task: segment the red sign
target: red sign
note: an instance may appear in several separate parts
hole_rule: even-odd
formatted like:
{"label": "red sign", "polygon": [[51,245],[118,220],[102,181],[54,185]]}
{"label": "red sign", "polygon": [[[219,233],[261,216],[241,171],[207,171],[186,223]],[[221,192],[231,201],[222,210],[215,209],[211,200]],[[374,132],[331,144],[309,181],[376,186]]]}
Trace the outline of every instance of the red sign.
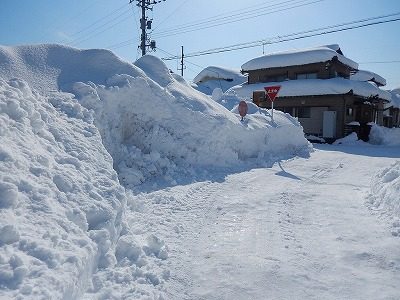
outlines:
{"label": "red sign", "polygon": [[267,87],[264,87],[265,90],[271,102],[273,102],[275,99],[277,95],[278,94],[281,87],[282,86],[271,86]]}
{"label": "red sign", "polygon": [[248,106],[246,102],[242,100],[243,101],[240,101],[238,109],[239,111],[240,116],[243,118],[247,114],[248,110]]}

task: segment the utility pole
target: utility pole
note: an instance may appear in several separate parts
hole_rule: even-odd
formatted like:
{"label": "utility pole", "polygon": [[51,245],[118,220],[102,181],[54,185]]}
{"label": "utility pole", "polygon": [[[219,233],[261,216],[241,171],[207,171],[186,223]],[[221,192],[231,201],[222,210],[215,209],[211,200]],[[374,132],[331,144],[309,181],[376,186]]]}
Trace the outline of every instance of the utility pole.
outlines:
{"label": "utility pole", "polygon": [[161,2],[165,1],[167,0],[130,0],[130,4],[135,1],[137,2],[137,6],[141,8],[141,17],[140,21],[141,35],[141,42],[139,47],[137,48],[140,48],[142,52],[142,56],[145,55],[148,47],[152,50],[155,50],[156,46],[156,42],[148,37],[147,30],[150,30],[152,27],[152,20],[147,18],[146,13],[147,10],[153,10],[153,6]]}
{"label": "utility pole", "polygon": [[180,70],[178,67],[178,71],[181,71],[181,75],[183,78],[184,74],[184,68],[185,70],[184,63],[184,55],[183,46],[181,46],[181,66]]}

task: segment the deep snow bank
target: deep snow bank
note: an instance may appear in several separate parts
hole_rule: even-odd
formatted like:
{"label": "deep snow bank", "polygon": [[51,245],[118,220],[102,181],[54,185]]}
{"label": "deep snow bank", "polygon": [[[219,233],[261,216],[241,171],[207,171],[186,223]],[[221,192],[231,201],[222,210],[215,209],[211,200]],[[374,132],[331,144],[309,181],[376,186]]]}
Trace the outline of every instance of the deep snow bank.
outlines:
{"label": "deep snow bank", "polygon": [[[125,186],[135,186],[151,178],[157,177],[173,184],[185,177],[195,178],[199,170],[220,167],[240,167],[247,164],[271,164],[278,159],[300,154],[308,155],[310,149],[299,123],[288,115],[277,112],[273,123],[268,112],[250,105],[249,114],[242,123],[234,108],[240,99],[231,96],[228,109],[193,88],[178,76],[171,75],[163,62],[151,56],[145,56],[136,62],[136,66],[123,62],[110,52],[103,50],[81,50],[55,45],[0,47],[0,298],[55,299],[95,298],[102,299],[133,297],[140,299],[159,299],[162,283],[168,279],[168,248],[160,237],[128,228],[124,221],[125,204],[128,196],[118,181],[117,174]],[[64,91],[76,93],[78,100]]]}
{"label": "deep snow bank", "polygon": [[7,80],[18,78],[22,79],[27,82],[30,87],[43,93],[47,93],[50,91],[71,91],[72,84],[79,81],[87,82],[89,81],[99,84],[104,84],[107,79],[116,74],[128,74],[134,76],[140,76],[142,72],[131,64],[123,61],[111,52],[103,49],[97,49],[81,50],[65,46],[53,44],[46,44],[44,45],[29,45],[9,47],[5,46],[0,46],[0,78]]}
{"label": "deep snow bank", "polygon": [[18,295],[25,299],[73,299],[82,294],[88,287],[90,275],[96,268],[109,266],[116,260],[112,248],[121,230],[122,209],[126,201],[126,196],[118,181],[117,176],[112,167],[112,159],[102,145],[100,136],[94,125],[91,113],[72,99],[72,95],[59,93],[52,96],[44,97],[32,91],[26,83],[20,80],[5,81],[0,79],[0,274],[0,299],[13,299]]}
{"label": "deep snow bank", "polygon": [[372,181],[371,189],[370,202],[374,208],[378,209],[387,214],[393,218],[393,227],[392,234],[396,236],[400,236],[400,167],[400,161],[398,161],[391,166],[383,170],[374,177]]}
{"label": "deep snow bank", "polygon": [[97,126],[102,134],[104,144],[114,159],[114,166],[119,174],[119,178],[125,185],[134,186],[154,176],[161,176],[166,180],[174,184],[178,174],[193,175],[195,168],[233,167],[250,162],[269,163],[279,158],[308,153],[310,144],[304,139],[302,128],[296,120],[283,113],[276,113],[275,123],[271,122],[270,116],[256,111],[241,122],[239,117],[209,97],[195,90],[185,82],[175,80],[163,62],[156,57],[146,56],[135,62],[151,79],[140,76],[116,75],[109,79],[106,86],[83,83],[76,83],[73,90],[84,106],[95,111]]}
{"label": "deep snow bank", "polygon": [[384,126],[373,125],[371,128],[370,134],[369,135],[370,143],[380,145],[384,145],[393,146],[400,145],[400,128],[392,128],[382,127]]}
{"label": "deep snow bank", "polygon": [[[249,115],[246,122],[240,122],[238,116],[229,111],[209,97],[197,91],[184,81],[172,75],[162,61],[152,56],[144,56],[133,65],[122,61],[111,52],[104,50],[81,50],[58,45],[37,45],[35,46],[0,47],[0,78],[7,80],[16,77],[27,81],[29,85],[46,93],[50,90],[61,90],[75,93],[82,105],[95,112],[95,123],[101,134],[104,145],[113,158],[114,166],[123,184],[132,186],[143,182],[148,178],[161,175],[168,181],[175,183],[174,175],[185,170],[187,176],[194,173],[192,168],[236,166],[255,159],[268,164],[279,157],[286,157],[309,151],[307,142],[303,136],[302,128],[298,122],[286,115],[277,113],[276,123],[272,123],[268,114],[259,114]],[[233,97],[233,104],[241,99]],[[280,136],[282,131],[287,139]]]}

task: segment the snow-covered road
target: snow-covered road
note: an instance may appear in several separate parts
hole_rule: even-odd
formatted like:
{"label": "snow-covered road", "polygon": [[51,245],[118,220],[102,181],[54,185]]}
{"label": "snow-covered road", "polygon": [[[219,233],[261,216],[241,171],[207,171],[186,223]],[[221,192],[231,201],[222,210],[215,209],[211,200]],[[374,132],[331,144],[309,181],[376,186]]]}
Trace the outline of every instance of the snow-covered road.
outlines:
{"label": "snow-covered road", "polygon": [[167,243],[169,250],[169,257],[163,268],[170,269],[171,277],[164,287],[169,299],[391,299],[400,299],[400,238],[391,235],[389,222],[372,211],[366,205],[372,175],[400,158],[400,148],[395,148],[319,145],[309,159],[295,159],[276,164],[271,168],[263,168],[227,175],[215,174],[215,181],[201,182],[140,194],[142,206],[139,211],[147,216],[146,229],[154,232]]}

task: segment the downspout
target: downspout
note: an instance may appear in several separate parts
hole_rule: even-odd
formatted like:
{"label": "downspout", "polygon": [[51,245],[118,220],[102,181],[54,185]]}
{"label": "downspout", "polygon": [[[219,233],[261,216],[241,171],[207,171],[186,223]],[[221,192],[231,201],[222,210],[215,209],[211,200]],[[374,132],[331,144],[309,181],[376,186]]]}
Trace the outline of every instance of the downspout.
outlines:
{"label": "downspout", "polygon": [[346,115],[346,100],[345,96],[347,95],[342,94],[343,104],[342,113],[343,119],[342,117],[341,130],[341,137],[344,137],[345,131]]}

